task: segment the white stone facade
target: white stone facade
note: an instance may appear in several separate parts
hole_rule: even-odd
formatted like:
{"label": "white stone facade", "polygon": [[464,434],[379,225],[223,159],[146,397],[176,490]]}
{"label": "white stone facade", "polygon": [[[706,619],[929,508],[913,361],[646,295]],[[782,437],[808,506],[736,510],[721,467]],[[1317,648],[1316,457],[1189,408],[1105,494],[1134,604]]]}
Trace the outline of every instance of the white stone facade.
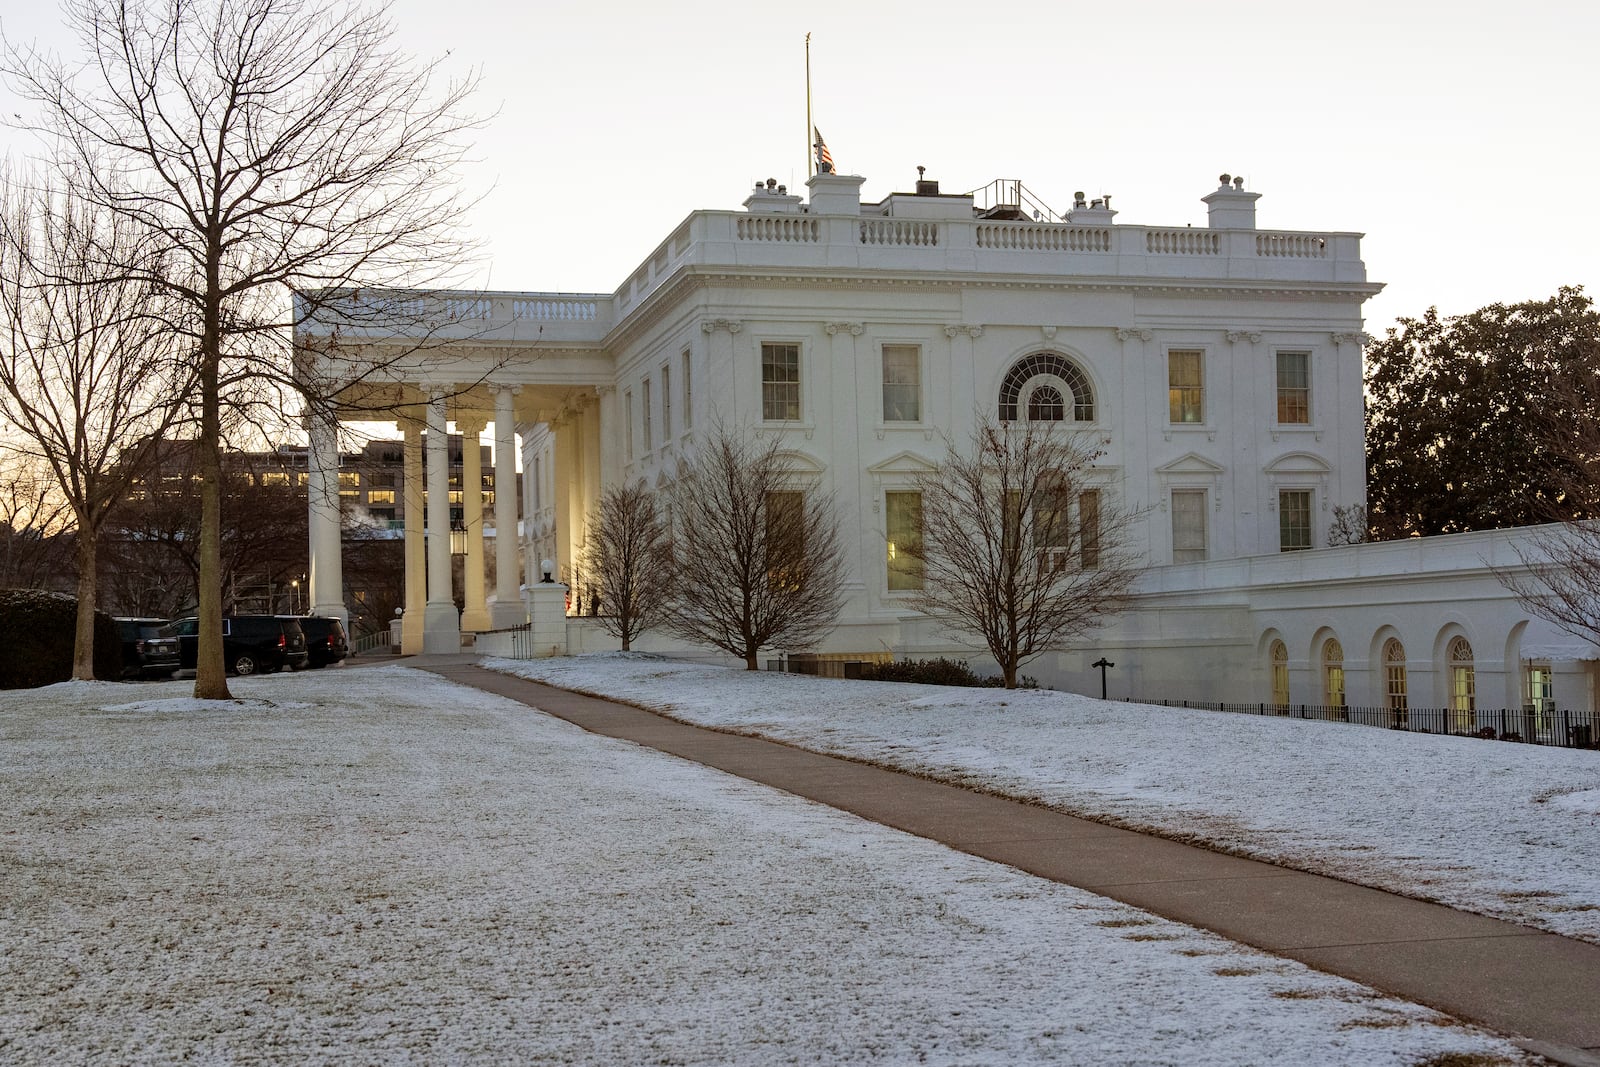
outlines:
{"label": "white stone facade", "polygon": [[[1448,611],[1429,624],[1395,587],[1406,571],[1361,579],[1365,559],[1389,559],[1393,545],[1281,554],[1283,547],[1324,547],[1334,507],[1364,503],[1361,305],[1381,287],[1367,280],[1357,233],[1258,230],[1255,194],[1225,177],[1207,197],[1205,226],[1120,225],[1104,201],[1030,219],[1019,182],[990,205],[939,192],[934,182],[863,205],[860,178],[827,174],[811,179],[806,202],[771,182],[750,194],[742,210],[692,213],[613,294],[470,294],[378,296],[428,324],[429,352],[385,366],[362,395],[387,397],[403,420],[445,416],[468,427],[512,420],[522,437],[523,565],[531,577],[548,557],[565,578],[581,555],[586,517],[606,485],[638,480],[664,487],[706,429],[718,425],[781,438],[800,485],[835,494],[849,541],[846,607],[822,654],[958,651],[888,587],[885,495],[906,490],[982,417],[1065,417],[1101,441],[1101,487],[1142,512],[1137,541],[1151,571],[1140,603],[1087,653],[1044,657],[1028,670],[1049,682],[1097,690],[1085,664],[1111,647],[1123,660],[1119,695],[1196,700],[1272,700],[1271,641],[1284,640],[1292,699],[1309,704],[1328,621],[1345,648],[1347,700],[1370,699],[1372,645],[1384,625],[1403,635],[1419,684],[1438,689],[1434,655]],[[1528,618],[1479,574],[1480,594],[1450,617],[1472,641],[1492,703],[1516,703]],[[363,322],[341,327],[339,359],[368,359],[411,335]],[[449,627],[432,588],[423,607],[430,631]],[[512,497],[512,477],[500,474],[496,510]],[[510,607],[504,583],[493,600]]]}

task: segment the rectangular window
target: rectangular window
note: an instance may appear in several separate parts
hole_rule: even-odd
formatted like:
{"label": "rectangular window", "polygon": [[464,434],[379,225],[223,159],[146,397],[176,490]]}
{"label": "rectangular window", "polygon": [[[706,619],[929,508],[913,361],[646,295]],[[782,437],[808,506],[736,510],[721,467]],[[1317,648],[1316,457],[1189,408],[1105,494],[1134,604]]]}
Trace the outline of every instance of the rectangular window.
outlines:
{"label": "rectangular window", "polygon": [[766,421],[798,421],[800,417],[800,348],[799,344],[763,343],[761,347],[762,357],[762,418]]}
{"label": "rectangular window", "polygon": [[1039,559],[1040,570],[1053,572],[1064,569],[1069,565],[1071,548],[1070,510],[1071,496],[1062,487],[1042,486],[1036,496],[1032,514],[1034,547]]}
{"label": "rectangular window", "polygon": [[[1408,711],[1407,672],[1404,663],[1385,665],[1385,689],[1388,708],[1392,711],[1403,712]],[[1403,722],[1402,718],[1396,722]]]}
{"label": "rectangular window", "polygon": [[261,486],[286,486],[290,484],[290,477],[288,473],[284,472],[264,472],[261,476]]}
{"label": "rectangular window", "polygon": [[1278,495],[1280,526],[1280,551],[1292,551],[1310,549],[1312,545],[1311,526],[1311,490],[1281,490]]}
{"label": "rectangular window", "polygon": [[1099,490],[1091,489],[1082,491],[1078,494],[1078,512],[1080,528],[1080,563],[1083,569],[1090,570],[1097,568],[1101,543],[1101,514]]}
{"label": "rectangular window", "polygon": [[635,457],[634,440],[634,410],[633,395],[631,391],[625,391],[624,402],[625,442],[625,454],[627,459],[631,460]]}
{"label": "rectangular window", "polygon": [[1207,557],[1206,500],[1207,494],[1206,490],[1174,489],[1171,494],[1173,548],[1172,556],[1174,564],[1204,561]]}
{"label": "rectangular window", "polygon": [[359,473],[353,472],[340,472],[338,475],[338,484],[340,488],[359,488],[361,481]]}
{"label": "rectangular window", "polygon": [[642,382],[642,437],[644,450],[648,453],[653,447],[652,416],[652,384],[650,378],[645,378]]}
{"label": "rectangular window", "polygon": [[1277,421],[1281,424],[1310,424],[1310,353],[1306,351],[1281,351],[1276,353],[1277,406]]}
{"label": "rectangular window", "polygon": [[542,457],[536,456],[533,461],[532,480],[532,494],[533,500],[532,505],[534,510],[539,510],[542,506]]}
{"label": "rectangular window", "polygon": [[1289,673],[1287,660],[1274,658],[1272,665],[1272,688],[1274,704],[1283,708],[1289,704]]}
{"label": "rectangular window", "polygon": [[882,350],[883,416],[885,422],[920,422],[920,347],[913,345],[884,345]]}
{"label": "rectangular window", "polygon": [[921,558],[922,516],[921,493],[913,491],[885,493],[885,512],[888,589],[892,591],[919,590],[923,588],[923,562]]}
{"label": "rectangular window", "polygon": [[1541,715],[1554,708],[1553,691],[1553,678],[1551,666],[1547,663],[1529,663],[1528,668],[1528,692],[1527,703],[1532,711]]}
{"label": "rectangular window", "polygon": [[804,510],[804,495],[797,491],[768,492],[766,499],[766,543],[768,559],[768,581],[773,588],[786,588],[798,582],[799,576],[788,573],[788,567],[797,562],[803,552]]}
{"label": "rectangular window", "polygon": [[682,355],[683,415],[683,423],[686,429],[692,427],[693,421],[691,364],[691,353],[688,349]]}
{"label": "rectangular window", "polygon": [[367,496],[367,503],[375,505],[395,505],[396,493],[391,489],[385,490],[369,489]]}
{"label": "rectangular window", "polygon": [[662,416],[662,435],[664,443],[671,441],[673,433],[671,411],[670,367],[663,365],[660,369]]}
{"label": "rectangular window", "polygon": [[396,485],[396,475],[392,472],[382,472],[370,475],[369,480],[369,484],[373,486],[385,488],[394,488]]}
{"label": "rectangular window", "polygon": [[1203,404],[1203,352],[1199,350],[1172,350],[1168,352],[1169,364],[1169,421],[1174,424],[1185,423],[1200,423],[1204,421]]}

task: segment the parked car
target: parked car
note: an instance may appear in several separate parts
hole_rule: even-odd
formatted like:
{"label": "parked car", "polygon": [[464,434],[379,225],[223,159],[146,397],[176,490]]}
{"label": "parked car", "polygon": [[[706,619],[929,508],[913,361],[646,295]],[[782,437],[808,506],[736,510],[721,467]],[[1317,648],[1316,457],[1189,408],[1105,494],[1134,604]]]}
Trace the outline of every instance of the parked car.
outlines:
{"label": "parked car", "polygon": [[296,619],[305,633],[308,656],[308,667],[321,668],[333,663],[341,662],[348,654],[347,634],[340,620],[333,617],[308,616]]}
{"label": "parked car", "polygon": [[180,664],[178,642],[173,638],[160,636],[162,628],[168,625],[168,620],[153,618],[118,618],[116,621],[121,638],[123,678],[169,678],[178,671]]}
{"label": "parked car", "polygon": [[[260,673],[274,673],[284,668],[301,669],[308,661],[305,635],[297,619],[290,617],[262,615],[237,615],[222,618],[225,667],[229,673],[245,676]],[[170,623],[161,633],[177,639],[182,669],[195,669],[197,661],[198,641],[198,620],[194,616]]]}

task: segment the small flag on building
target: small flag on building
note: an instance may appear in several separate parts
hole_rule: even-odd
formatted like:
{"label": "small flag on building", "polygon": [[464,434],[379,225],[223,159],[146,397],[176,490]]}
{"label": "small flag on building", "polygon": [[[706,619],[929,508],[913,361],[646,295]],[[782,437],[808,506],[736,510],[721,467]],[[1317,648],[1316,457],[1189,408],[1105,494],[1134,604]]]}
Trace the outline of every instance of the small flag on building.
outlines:
{"label": "small flag on building", "polygon": [[814,126],[817,169],[819,173],[833,173],[835,168],[832,157],[819,130]]}

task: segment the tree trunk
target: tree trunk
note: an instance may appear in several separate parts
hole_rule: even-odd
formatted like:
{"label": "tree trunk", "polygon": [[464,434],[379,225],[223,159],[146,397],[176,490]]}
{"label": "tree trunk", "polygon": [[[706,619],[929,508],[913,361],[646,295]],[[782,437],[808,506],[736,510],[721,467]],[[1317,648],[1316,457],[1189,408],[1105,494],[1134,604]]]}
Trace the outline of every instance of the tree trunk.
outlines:
{"label": "tree trunk", "polygon": [[749,671],[755,671],[759,670],[758,659],[758,650],[753,649],[746,652],[746,669]]}
{"label": "tree trunk", "polygon": [[78,567],[76,627],[72,676],[74,680],[94,680],[94,628],[97,591],[96,570],[96,540],[80,514],[79,519],[77,554]]}
{"label": "tree trunk", "polygon": [[208,296],[205,307],[201,354],[200,388],[202,400],[201,429],[199,443],[201,483],[201,524],[199,564],[197,659],[194,695],[197,699],[231,699],[223,656],[221,611],[222,593],[221,554],[221,447],[219,383],[220,379],[220,296],[212,295],[219,293],[220,251],[208,263]]}

